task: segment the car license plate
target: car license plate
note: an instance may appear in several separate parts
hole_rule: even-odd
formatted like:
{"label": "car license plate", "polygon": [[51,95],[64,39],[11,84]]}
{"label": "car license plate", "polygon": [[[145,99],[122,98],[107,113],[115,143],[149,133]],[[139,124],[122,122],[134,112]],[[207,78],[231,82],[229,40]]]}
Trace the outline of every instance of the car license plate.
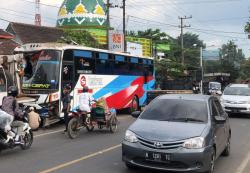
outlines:
{"label": "car license plate", "polygon": [[146,160],[155,161],[170,161],[171,159],[171,155],[169,154],[161,153],[147,152],[146,152],[145,156]]}
{"label": "car license plate", "polygon": [[240,111],[236,109],[233,109],[232,112],[234,113],[238,113]]}

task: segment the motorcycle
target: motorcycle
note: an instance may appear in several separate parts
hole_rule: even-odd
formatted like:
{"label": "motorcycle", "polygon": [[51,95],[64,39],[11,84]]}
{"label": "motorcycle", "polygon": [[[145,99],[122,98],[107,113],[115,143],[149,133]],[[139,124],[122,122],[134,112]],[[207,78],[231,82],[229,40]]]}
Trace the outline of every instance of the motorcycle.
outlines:
{"label": "motorcycle", "polygon": [[[25,112],[24,121],[24,125],[23,129],[22,142],[19,142],[15,141],[15,140],[17,133],[17,128],[15,127],[11,127],[10,124],[12,122],[9,118],[5,116],[6,119],[1,122],[0,131],[0,151],[7,149],[12,149],[18,146],[20,146],[21,149],[26,150],[30,148],[33,142],[33,133],[28,123],[28,120],[27,115]],[[4,114],[2,110],[0,113],[2,115]],[[3,116],[0,118],[4,118]],[[9,116],[11,116],[10,114]],[[5,114],[6,116],[6,113]]]}
{"label": "motorcycle", "polygon": [[84,112],[77,110],[70,112],[69,116],[70,118],[68,125],[68,131],[67,131],[69,138],[73,139],[77,137],[79,134],[80,129],[86,127],[87,131],[89,132],[93,131],[95,126],[96,126],[97,124],[99,129],[103,129],[104,126],[112,133],[116,132],[118,122],[115,109],[110,109],[109,112],[105,113],[106,112],[102,111],[102,108],[94,107],[92,107],[91,113]]}

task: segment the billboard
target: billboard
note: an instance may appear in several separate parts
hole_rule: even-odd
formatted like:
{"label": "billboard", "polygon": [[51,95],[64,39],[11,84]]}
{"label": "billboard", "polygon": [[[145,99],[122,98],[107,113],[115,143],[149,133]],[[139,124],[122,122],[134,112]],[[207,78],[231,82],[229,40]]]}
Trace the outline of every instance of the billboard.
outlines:
{"label": "billboard", "polygon": [[109,34],[109,50],[117,52],[124,52],[124,35],[120,32],[114,31],[110,31]]}
{"label": "billboard", "polygon": [[216,61],[214,60],[219,60],[220,58],[219,50],[203,50],[202,52],[202,56],[203,60],[211,60]]}
{"label": "billboard", "polygon": [[147,57],[151,57],[152,55],[152,40],[150,39],[144,38],[130,37],[126,37],[126,41],[131,42],[137,43],[142,45],[142,48],[143,56]]}
{"label": "billboard", "polygon": [[138,43],[131,42],[127,42],[127,52],[131,54],[132,55],[139,56],[143,56],[143,54],[142,45]]}

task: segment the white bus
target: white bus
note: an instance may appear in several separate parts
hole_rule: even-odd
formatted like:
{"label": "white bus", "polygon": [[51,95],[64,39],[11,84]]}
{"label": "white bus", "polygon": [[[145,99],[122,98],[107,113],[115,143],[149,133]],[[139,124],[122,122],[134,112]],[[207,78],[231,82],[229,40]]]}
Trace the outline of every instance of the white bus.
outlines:
{"label": "white bus", "polygon": [[66,85],[71,85],[72,90],[71,95],[73,96],[71,109],[76,109],[78,105],[78,97],[81,92],[83,87],[87,85],[94,98],[98,99],[102,97],[105,98],[109,108],[137,110],[146,102],[146,91],[153,89],[155,84],[154,75],[154,62],[152,58],[141,57],[99,49],[54,43],[55,44],[46,43],[44,44],[30,44],[24,45],[15,49],[16,56],[21,56],[29,62],[25,70],[27,74],[23,78],[21,85],[22,93],[33,101],[29,102],[28,104],[35,107],[45,121],[44,125],[49,124],[54,122],[63,116],[61,110],[62,106],[61,101],[62,88]]}

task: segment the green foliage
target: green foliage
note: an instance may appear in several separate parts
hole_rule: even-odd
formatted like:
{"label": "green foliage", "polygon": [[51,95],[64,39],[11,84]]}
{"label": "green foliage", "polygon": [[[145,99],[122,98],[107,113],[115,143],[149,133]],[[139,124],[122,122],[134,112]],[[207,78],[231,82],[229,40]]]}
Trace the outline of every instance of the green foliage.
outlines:
{"label": "green foliage", "polygon": [[[200,47],[205,47],[205,45],[202,40],[199,39],[199,35],[195,34],[193,34],[188,32],[183,35],[184,43],[184,51],[185,63],[187,67],[187,69],[191,68],[199,68],[200,66]],[[181,36],[177,37],[177,41],[178,45],[181,45]],[[181,59],[178,60],[181,61]]]}
{"label": "green foliage", "polygon": [[97,41],[93,38],[89,32],[82,30],[64,30],[64,38],[58,41],[58,42],[65,43],[70,43],[74,42],[80,45],[82,45],[90,47],[98,47],[100,46]]}
{"label": "green foliage", "polygon": [[164,82],[168,80],[169,79],[175,79],[179,77],[183,76],[183,72],[184,70],[183,66],[179,63],[173,62],[171,60],[167,59],[160,59],[162,60],[155,59],[155,63],[156,79],[158,83]]}
{"label": "green foliage", "polygon": [[[247,22],[245,26],[245,31],[246,33],[250,33],[250,22]],[[249,19],[250,21],[250,18]]]}
{"label": "green foliage", "polygon": [[242,61],[241,66],[240,75],[240,79],[244,80],[249,79],[250,79],[250,59],[246,59]]}
{"label": "green foliage", "polygon": [[241,49],[238,49],[236,44],[232,41],[230,41],[226,44],[222,45],[222,47],[220,50],[221,72],[230,73],[231,77],[230,77],[232,82],[241,76],[240,72],[242,62],[245,60],[245,57]]}

